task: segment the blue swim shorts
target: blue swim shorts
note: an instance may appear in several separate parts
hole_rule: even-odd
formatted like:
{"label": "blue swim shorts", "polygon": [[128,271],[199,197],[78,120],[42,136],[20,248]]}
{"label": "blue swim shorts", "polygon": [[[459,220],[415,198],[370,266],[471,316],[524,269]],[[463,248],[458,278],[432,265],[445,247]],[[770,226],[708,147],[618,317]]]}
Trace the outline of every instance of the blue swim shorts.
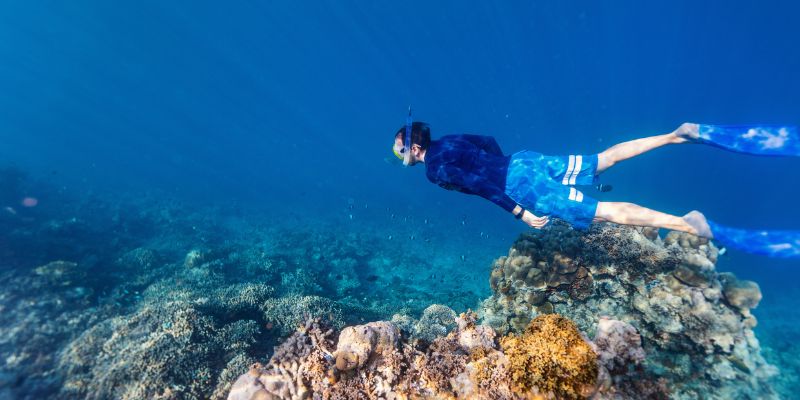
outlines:
{"label": "blue swim shorts", "polygon": [[595,215],[598,201],[584,194],[572,185],[590,185],[596,182],[598,155],[547,156],[533,151],[522,151],[512,155],[508,170],[505,193],[523,207],[540,216],[553,216],[569,222],[574,228],[584,230],[590,226]]}

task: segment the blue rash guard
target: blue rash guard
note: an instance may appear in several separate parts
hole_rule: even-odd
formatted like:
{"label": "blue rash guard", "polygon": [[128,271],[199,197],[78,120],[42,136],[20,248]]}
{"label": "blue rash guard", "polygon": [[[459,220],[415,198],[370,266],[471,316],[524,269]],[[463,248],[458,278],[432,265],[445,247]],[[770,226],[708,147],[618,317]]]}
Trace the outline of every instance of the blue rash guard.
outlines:
{"label": "blue rash guard", "polygon": [[486,136],[462,134],[442,136],[439,140],[431,141],[425,155],[426,176],[432,182],[448,190],[456,190],[463,193],[478,195],[491,201],[510,213],[518,204],[505,193],[507,173],[510,160],[510,156],[505,156],[494,138]]}
{"label": "blue rash guard", "polygon": [[511,213],[517,205],[542,215],[551,215],[565,220],[578,229],[586,229],[593,222],[598,202],[571,186],[592,184],[595,180],[598,160],[597,155],[549,156],[530,151],[521,151],[509,156],[505,156],[493,137],[463,134],[445,136],[431,143],[425,154],[426,175],[430,181],[446,189],[484,197]]}

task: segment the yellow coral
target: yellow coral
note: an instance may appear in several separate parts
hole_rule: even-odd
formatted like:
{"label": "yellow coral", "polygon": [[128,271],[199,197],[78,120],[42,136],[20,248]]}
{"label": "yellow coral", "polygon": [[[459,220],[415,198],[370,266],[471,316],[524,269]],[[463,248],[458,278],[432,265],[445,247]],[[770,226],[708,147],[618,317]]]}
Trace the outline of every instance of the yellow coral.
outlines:
{"label": "yellow coral", "polygon": [[500,339],[500,344],[509,361],[509,373],[514,391],[528,392],[535,388],[544,393],[552,393],[558,398],[582,398],[588,395],[595,384],[598,368],[596,355],[590,346],[581,336],[575,324],[568,319],[557,314],[539,315],[533,320],[522,335],[510,334]]}

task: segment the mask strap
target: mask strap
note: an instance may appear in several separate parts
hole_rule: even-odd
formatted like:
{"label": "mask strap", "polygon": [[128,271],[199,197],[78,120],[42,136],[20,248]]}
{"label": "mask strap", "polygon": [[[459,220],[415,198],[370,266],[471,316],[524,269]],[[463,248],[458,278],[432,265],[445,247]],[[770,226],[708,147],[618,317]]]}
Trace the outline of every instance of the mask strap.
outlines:
{"label": "mask strap", "polygon": [[408,114],[406,120],[406,125],[404,142],[404,146],[410,151],[411,147],[411,138],[412,124],[413,122],[411,114],[411,107],[409,104],[408,110]]}

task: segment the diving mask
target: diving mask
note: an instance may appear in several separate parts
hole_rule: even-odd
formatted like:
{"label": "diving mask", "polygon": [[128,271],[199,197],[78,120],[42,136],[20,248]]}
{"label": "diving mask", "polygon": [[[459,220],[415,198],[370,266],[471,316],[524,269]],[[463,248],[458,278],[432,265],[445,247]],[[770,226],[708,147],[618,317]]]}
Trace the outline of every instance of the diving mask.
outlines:
{"label": "diving mask", "polygon": [[410,165],[411,157],[411,145],[412,147],[411,139],[412,125],[413,121],[411,115],[411,107],[409,106],[404,136],[403,143],[402,147],[393,144],[393,151],[395,155],[398,159],[402,160],[404,166]]}

